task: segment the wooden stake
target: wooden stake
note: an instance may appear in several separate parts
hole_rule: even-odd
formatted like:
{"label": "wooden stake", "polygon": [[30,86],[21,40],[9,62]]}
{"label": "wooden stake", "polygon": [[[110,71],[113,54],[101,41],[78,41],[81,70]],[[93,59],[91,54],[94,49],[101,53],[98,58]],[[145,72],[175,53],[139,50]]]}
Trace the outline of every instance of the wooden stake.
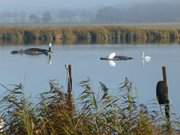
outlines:
{"label": "wooden stake", "polygon": [[69,114],[69,116],[73,116],[74,108],[72,96],[72,71],[70,63],[66,68],[67,72],[67,79],[68,83],[67,88],[67,106]]}
{"label": "wooden stake", "polygon": [[163,82],[164,80],[167,86],[167,81],[166,68],[165,66],[162,66],[162,70],[163,78]]}
{"label": "wooden stake", "polygon": [[165,103],[165,109],[164,107],[165,111],[165,115],[167,119],[167,129],[168,133],[172,134],[171,133],[171,129],[170,116],[170,108],[168,96],[168,87],[167,80],[166,67],[164,66],[162,66],[162,70],[164,85],[165,83],[164,92],[164,96],[167,101],[166,105]]}
{"label": "wooden stake", "polygon": [[67,89],[68,93],[72,93],[72,71],[70,63],[68,66],[67,72],[68,70],[68,88]]}

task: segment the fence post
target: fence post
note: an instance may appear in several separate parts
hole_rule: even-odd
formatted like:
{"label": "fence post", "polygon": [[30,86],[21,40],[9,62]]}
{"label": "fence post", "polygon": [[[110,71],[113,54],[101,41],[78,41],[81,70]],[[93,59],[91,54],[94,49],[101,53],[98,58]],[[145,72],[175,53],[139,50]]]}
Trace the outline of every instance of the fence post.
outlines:
{"label": "fence post", "polygon": [[67,89],[67,105],[69,113],[69,115],[73,116],[71,115],[73,115],[74,107],[72,96],[72,67],[70,63],[66,68],[67,72],[67,82],[68,80]]}
{"label": "fence post", "polygon": [[166,67],[164,66],[162,66],[162,70],[163,80],[165,86],[164,87],[163,93],[164,97],[167,101],[165,104],[165,109],[164,107],[165,111],[165,115],[167,119],[167,131],[170,135],[172,133],[171,129],[170,114],[170,108],[168,94],[168,85],[167,80]]}

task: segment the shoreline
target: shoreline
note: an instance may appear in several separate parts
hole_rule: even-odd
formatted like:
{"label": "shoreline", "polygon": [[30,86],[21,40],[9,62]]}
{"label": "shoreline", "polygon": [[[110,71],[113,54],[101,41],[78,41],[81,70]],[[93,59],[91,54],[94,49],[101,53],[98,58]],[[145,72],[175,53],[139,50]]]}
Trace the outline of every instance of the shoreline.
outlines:
{"label": "shoreline", "polygon": [[124,24],[118,25],[65,25],[67,26],[59,25],[42,25],[36,24],[38,25],[21,25],[17,26],[13,25],[5,25],[7,26],[0,25],[0,44],[45,44],[51,42],[55,44],[135,44],[158,43],[164,44],[171,43],[180,43],[180,25],[164,25],[166,24],[159,25],[155,24],[147,25],[148,24],[140,25],[122,25]]}

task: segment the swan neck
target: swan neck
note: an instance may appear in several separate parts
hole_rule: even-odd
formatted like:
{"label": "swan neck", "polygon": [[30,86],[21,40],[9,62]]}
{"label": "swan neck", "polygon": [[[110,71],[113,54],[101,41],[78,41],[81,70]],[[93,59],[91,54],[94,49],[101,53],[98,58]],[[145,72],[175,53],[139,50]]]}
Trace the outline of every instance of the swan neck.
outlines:
{"label": "swan neck", "polygon": [[144,56],[144,52],[142,52],[142,58],[146,57]]}
{"label": "swan neck", "polygon": [[52,52],[51,46],[52,48],[52,43],[49,43],[49,47],[48,52]]}
{"label": "swan neck", "polygon": [[49,46],[48,52],[52,52],[51,46],[50,48]]}

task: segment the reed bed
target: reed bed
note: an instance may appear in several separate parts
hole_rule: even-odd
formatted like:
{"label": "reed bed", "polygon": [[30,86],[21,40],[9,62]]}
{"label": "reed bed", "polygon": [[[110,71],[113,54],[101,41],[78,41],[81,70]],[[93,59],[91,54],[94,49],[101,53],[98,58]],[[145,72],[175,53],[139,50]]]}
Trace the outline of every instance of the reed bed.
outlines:
{"label": "reed bed", "polygon": [[93,43],[100,44],[118,44],[123,43],[134,44],[155,43],[161,43],[165,44],[170,43],[179,43],[180,41],[180,27],[174,26],[175,25],[165,26],[158,25],[156,26],[150,25],[144,26],[146,25],[141,25],[137,26],[133,25],[95,25],[85,26],[81,25],[83,26],[40,26],[42,27],[34,26],[12,26],[0,27],[0,44],[45,44],[51,42],[55,43],[56,44],[95,44]]}
{"label": "reed bed", "polygon": [[136,101],[136,97],[131,94],[133,87],[132,83],[126,78],[120,86],[118,96],[114,96],[108,93],[111,89],[107,87],[103,82],[99,82],[99,87],[95,89],[91,87],[91,83],[89,80],[83,81],[80,84],[82,89],[79,98],[75,100],[73,96],[69,98],[70,93],[67,92],[54,81],[49,81],[49,90],[41,94],[39,102],[35,105],[25,97],[23,85],[21,84],[16,85],[12,88],[8,88],[1,84],[4,88],[8,91],[6,96],[2,97],[0,103],[1,106],[0,111],[1,116],[0,127],[0,135],[150,135],[179,134],[178,129],[180,129],[178,120],[174,121],[172,120],[168,122],[163,116],[158,109],[150,108],[143,104],[138,104]]}

